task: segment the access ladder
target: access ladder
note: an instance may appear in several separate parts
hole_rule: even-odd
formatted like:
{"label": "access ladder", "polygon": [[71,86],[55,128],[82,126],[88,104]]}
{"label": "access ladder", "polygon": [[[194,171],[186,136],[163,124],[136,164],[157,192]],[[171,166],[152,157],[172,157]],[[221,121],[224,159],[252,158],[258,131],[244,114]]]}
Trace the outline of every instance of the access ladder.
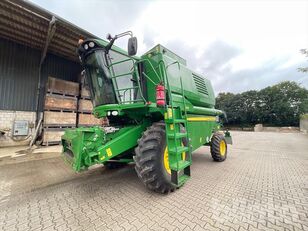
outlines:
{"label": "access ladder", "polygon": [[190,144],[190,140],[188,134],[187,127],[187,114],[185,100],[184,91],[181,74],[179,75],[180,81],[182,104],[181,106],[174,106],[174,103],[172,95],[172,91],[169,83],[167,71],[170,66],[174,64],[178,64],[179,74],[180,72],[180,63],[176,61],[166,66],[164,62],[162,61],[164,73],[164,81],[167,88],[167,93],[169,97],[169,103],[166,107],[165,115],[166,135],[168,150],[169,165],[171,170],[171,181],[175,186],[179,187],[185,183],[190,177],[190,167],[192,162],[191,155],[192,152]]}

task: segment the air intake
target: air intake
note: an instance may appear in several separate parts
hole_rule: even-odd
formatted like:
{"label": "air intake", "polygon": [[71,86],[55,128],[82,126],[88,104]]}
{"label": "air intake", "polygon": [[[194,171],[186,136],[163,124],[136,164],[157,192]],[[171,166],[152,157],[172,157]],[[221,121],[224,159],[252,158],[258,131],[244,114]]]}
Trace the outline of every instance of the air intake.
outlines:
{"label": "air intake", "polygon": [[204,78],[201,77],[194,74],[193,73],[193,78],[198,92],[202,94],[208,95],[208,92]]}

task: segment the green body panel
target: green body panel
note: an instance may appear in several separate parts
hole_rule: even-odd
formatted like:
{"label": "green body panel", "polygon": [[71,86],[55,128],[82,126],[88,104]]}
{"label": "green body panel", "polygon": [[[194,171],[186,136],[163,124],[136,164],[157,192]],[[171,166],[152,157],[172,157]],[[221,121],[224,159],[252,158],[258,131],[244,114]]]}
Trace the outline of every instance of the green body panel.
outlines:
{"label": "green body panel", "polygon": [[[68,162],[75,171],[85,170],[92,165],[97,164],[101,164],[120,155],[133,148],[137,145],[137,141],[141,136],[143,132],[148,126],[147,120],[144,124],[136,125],[126,126],[113,133],[106,133],[104,129],[99,127],[68,129],[62,137],[62,143],[64,151],[63,154],[64,159]],[[120,162],[124,162],[121,158],[118,158]]]}
{"label": "green body panel", "polygon": [[[192,106],[199,106],[209,108],[214,108],[215,102],[215,96],[211,84],[209,80],[193,72],[186,67],[186,61],[172,53],[167,49],[160,45],[158,45],[152,49],[144,55],[141,58],[149,61],[156,69],[160,76],[167,75],[170,86],[172,93],[176,96],[181,97],[181,87],[180,80],[179,76],[181,76],[185,99],[187,100],[186,104],[190,104],[192,110]],[[151,82],[147,82],[147,92],[149,97],[148,100],[152,102],[156,102],[155,93],[155,85]],[[146,74],[151,77],[155,83],[159,83],[161,80],[156,77],[154,71],[150,68],[148,63],[146,63],[146,70],[150,71]],[[163,65],[167,66],[166,67],[166,73],[164,73]],[[194,112],[189,110],[188,108],[188,112]],[[179,63],[174,63],[179,60]]]}
{"label": "green body panel", "polygon": [[107,135],[107,142],[102,146],[97,148],[97,152],[99,156],[100,162],[104,162],[113,158],[133,148],[137,145],[137,141],[141,136],[143,132],[149,124],[145,123],[143,124],[124,127],[118,131],[114,133]]}
{"label": "green body panel", "polygon": [[[191,139],[192,151],[193,151],[199,148],[200,146],[209,144],[210,141],[212,136],[213,132],[219,130],[220,126],[216,121],[189,121],[187,131],[188,129],[188,134]],[[193,118],[195,117],[191,117],[189,118]]]}
{"label": "green body panel", "polygon": [[92,127],[90,128],[85,128],[67,129],[62,137],[63,156],[67,163],[71,165],[72,168],[76,171],[80,171],[86,169],[91,164],[98,163],[99,159],[97,155],[96,148],[100,146],[107,141],[104,132],[100,127]]}
{"label": "green body panel", "polygon": [[[172,182],[179,186],[189,179],[192,152],[201,146],[209,144],[213,133],[219,130],[221,125],[217,118],[223,112],[214,108],[215,104],[215,96],[210,81],[190,70],[186,66],[186,60],[180,57],[161,45],[158,45],[140,57],[130,57],[124,50],[112,45],[112,54],[115,58],[106,61],[105,67],[109,70],[102,77],[100,72],[105,70],[96,68],[94,72],[86,69],[87,78],[90,82],[91,95],[95,106],[92,114],[99,118],[107,116],[113,129],[110,133],[105,128],[99,127],[70,129],[66,131],[62,138],[64,159],[69,163],[75,171],[81,171],[95,164],[102,164],[108,161],[128,162],[132,160],[133,150],[137,145],[137,141],[148,127],[155,122],[164,120],[166,125],[166,139],[168,148]],[[109,78],[107,82],[111,83],[109,91],[114,102],[101,104],[97,104],[97,95],[104,97],[102,92],[97,93],[92,85],[92,74],[96,78]],[[156,106],[156,88],[158,84],[163,85],[165,89],[166,106],[162,107]],[[106,48],[108,42],[101,40],[90,40],[95,42],[96,47]],[[231,141],[230,133],[225,136]],[[82,57],[83,64],[88,60]],[[186,153],[184,160],[182,153]],[[187,144],[183,145],[184,138]],[[124,65],[128,66],[125,71]],[[96,55],[95,49],[92,53]],[[122,58],[116,60],[117,56]]]}

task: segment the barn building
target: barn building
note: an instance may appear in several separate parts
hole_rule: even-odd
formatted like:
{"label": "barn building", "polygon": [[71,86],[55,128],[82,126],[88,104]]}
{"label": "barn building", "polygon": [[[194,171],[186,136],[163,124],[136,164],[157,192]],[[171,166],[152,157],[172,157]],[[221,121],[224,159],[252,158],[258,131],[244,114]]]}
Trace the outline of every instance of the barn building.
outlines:
{"label": "barn building", "polygon": [[[38,121],[43,113],[46,94],[48,90],[46,88],[49,77],[54,77],[53,81],[66,83],[79,82],[82,69],[76,54],[76,47],[79,39],[88,37],[97,38],[96,36],[80,28],[52,13],[27,1],[17,0],[4,0],[0,2],[0,147],[9,145],[28,144],[33,138]],[[54,131],[62,131],[64,127],[58,127],[58,130],[54,128]],[[62,92],[63,97],[66,97],[65,92]],[[62,96],[59,93],[58,98]],[[79,97],[77,93],[75,98]]]}

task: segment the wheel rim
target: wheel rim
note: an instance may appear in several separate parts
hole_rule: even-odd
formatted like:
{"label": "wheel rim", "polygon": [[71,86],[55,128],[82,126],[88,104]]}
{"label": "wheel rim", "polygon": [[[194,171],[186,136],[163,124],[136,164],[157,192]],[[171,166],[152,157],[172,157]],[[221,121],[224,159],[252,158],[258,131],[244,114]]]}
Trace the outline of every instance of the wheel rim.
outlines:
{"label": "wheel rim", "polygon": [[[164,163],[164,167],[168,174],[171,174],[171,171],[169,163],[168,147],[167,145],[164,151],[163,161]],[[182,160],[185,160],[186,158],[186,154],[184,151],[182,154]],[[184,144],[181,145],[184,146]]]}
{"label": "wheel rim", "polygon": [[171,171],[169,163],[168,152],[168,147],[166,146],[164,153],[164,164],[165,170],[169,173],[167,174],[171,174]]}
{"label": "wheel rim", "polygon": [[224,140],[221,140],[220,143],[220,152],[221,156],[225,156],[226,152],[226,144]]}

